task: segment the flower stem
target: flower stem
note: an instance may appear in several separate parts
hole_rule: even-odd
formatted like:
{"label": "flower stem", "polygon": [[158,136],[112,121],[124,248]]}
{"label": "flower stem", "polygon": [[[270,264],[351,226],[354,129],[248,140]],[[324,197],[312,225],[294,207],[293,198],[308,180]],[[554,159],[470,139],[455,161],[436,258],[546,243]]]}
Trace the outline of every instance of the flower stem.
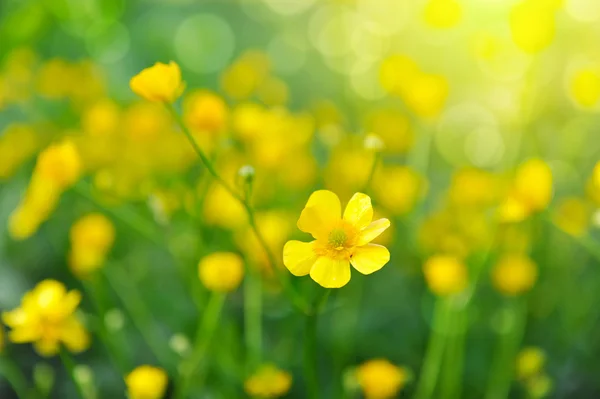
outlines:
{"label": "flower stem", "polygon": [[[0,354],[0,374],[12,387],[19,398],[25,398],[30,397],[30,390],[27,381],[20,368],[7,354]],[[37,391],[35,397],[38,397]]]}
{"label": "flower stem", "polygon": [[62,348],[59,353],[61,360],[67,371],[69,376],[76,388],[78,395],[81,399],[85,399],[87,397],[77,379],[75,375],[75,371],[76,363],[66,349]]}
{"label": "flower stem", "polygon": [[372,163],[370,171],[366,181],[363,189],[363,193],[367,193],[371,185],[381,156],[380,152],[379,151],[374,154],[374,156],[373,163]]}
{"label": "flower stem", "polygon": [[314,399],[319,399],[318,369],[317,354],[317,313],[306,315],[306,317],[304,351],[304,372],[307,389],[307,398]]}
{"label": "flower stem", "polygon": [[430,399],[434,393],[442,362],[444,351],[446,345],[448,328],[450,321],[449,307],[447,298],[437,298],[435,304],[432,325],[432,331],[430,335],[424,362],[422,366],[420,378],[415,397],[417,399]]}
{"label": "flower stem", "polygon": [[452,306],[449,324],[450,328],[449,335],[447,339],[447,346],[441,382],[441,393],[444,398],[449,399],[457,399],[461,397],[461,389],[462,391],[461,381],[464,363],[464,354],[468,313],[467,303],[460,301],[460,298],[453,298],[451,305]]}
{"label": "flower stem", "polygon": [[174,398],[185,398],[189,390],[193,377],[196,377],[196,385],[202,385],[204,375],[203,371],[200,376],[196,375],[199,367],[203,360],[208,348],[217,328],[219,319],[226,299],[226,294],[214,292],[211,295],[202,319],[197,330],[193,348],[191,354],[182,364],[180,368],[180,380],[176,382]]}
{"label": "flower stem", "polygon": [[250,373],[260,364],[262,355],[262,296],[260,276],[255,272],[250,272],[246,277],[244,283],[244,310],[245,338],[247,353],[247,372]]}
{"label": "flower stem", "polygon": [[209,158],[203,152],[186,126],[181,117],[172,104],[166,104],[173,117],[187,138],[203,164],[216,181],[233,197],[243,206],[247,213],[249,224],[256,236],[260,244],[267,255],[270,264],[285,292],[292,304],[302,312],[307,313],[310,309],[299,294],[294,289],[286,278],[281,272],[278,267],[274,256],[267,243],[256,224],[254,211],[249,198],[241,194],[231,187],[221,176],[216,170]]}
{"label": "flower stem", "polygon": [[508,307],[504,311],[502,327],[499,334],[497,347],[491,369],[489,382],[485,397],[485,399],[505,399],[509,397],[510,390],[514,374],[514,362],[521,343],[525,328],[526,322],[526,302],[522,297],[510,300]]}

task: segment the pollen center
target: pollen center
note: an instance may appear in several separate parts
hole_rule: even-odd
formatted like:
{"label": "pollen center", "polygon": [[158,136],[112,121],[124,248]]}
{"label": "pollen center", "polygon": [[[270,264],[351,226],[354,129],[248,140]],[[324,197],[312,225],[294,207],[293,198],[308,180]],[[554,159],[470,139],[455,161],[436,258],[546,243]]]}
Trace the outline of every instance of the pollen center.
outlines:
{"label": "pollen center", "polygon": [[332,230],[329,234],[328,238],[328,242],[330,246],[336,249],[342,249],[348,238],[346,233],[344,229],[338,228]]}

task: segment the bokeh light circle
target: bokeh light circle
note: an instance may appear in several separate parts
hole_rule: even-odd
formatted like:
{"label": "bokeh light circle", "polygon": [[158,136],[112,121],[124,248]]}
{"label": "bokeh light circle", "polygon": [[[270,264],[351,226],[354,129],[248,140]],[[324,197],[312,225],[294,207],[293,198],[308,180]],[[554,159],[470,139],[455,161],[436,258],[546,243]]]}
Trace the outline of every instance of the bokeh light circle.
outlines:
{"label": "bokeh light circle", "polygon": [[281,34],[274,37],[269,44],[267,48],[267,52],[271,61],[275,71],[282,74],[293,74],[302,68],[306,61],[307,45],[303,38],[298,36],[294,36],[290,34]]}
{"label": "bokeh light circle", "polygon": [[189,17],[182,22],[177,31],[174,39],[175,51],[178,58],[184,66],[198,73],[210,73],[215,72],[225,67],[233,55],[235,47],[235,39],[234,34],[229,24],[222,18],[212,14],[198,14]]}
{"label": "bokeh light circle", "polygon": [[99,61],[106,64],[115,63],[124,58],[130,49],[130,37],[129,32],[125,26],[119,23],[115,23],[102,29],[92,29],[86,36],[86,47],[92,56]]}

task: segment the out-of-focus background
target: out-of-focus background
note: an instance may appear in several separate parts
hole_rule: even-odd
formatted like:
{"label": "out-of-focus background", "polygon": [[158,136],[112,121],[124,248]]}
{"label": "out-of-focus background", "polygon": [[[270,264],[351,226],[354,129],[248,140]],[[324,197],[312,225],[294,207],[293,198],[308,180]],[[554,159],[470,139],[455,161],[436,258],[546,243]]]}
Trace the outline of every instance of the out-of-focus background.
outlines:
{"label": "out-of-focus background", "polygon": [[[444,334],[463,337],[440,368],[452,370],[454,360],[464,364],[461,398],[482,398],[499,373],[508,370],[510,397],[600,398],[599,292],[600,169],[593,171],[600,154],[600,1],[589,0],[1,0],[0,9],[0,311],[17,308],[24,293],[48,277],[84,293],[80,312],[92,335],[91,348],[77,357],[94,398],[124,397],[123,373],[115,368],[96,331],[105,331],[128,368],[151,363],[174,375],[211,295],[197,280],[198,260],[215,251],[238,252],[262,280],[262,357],[294,376],[288,397],[307,397],[302,368],[302,319],[282,297],[281,288],[247,223],[243,208],[209,177],[164,107],[140,100],[129,88],[129,78],[158,61],[179,63],[186,86],[181,109],[195,136],[227,181],[237,185],[239,168],[249,163],[256,171],[254,194],[258,223],[284,272],[280,254],[287,239],[308,239],[294,225],[310,193],[322,187],[336,192],[344,203],[367,183],[377,216],[388,217],[393,225],[378,241],[389,248],[392,260],[381,271],[365,277],[353,270],[351,283],[333,294],[319,319],[320,377],[323,398],[359,394],[354,367],[371,358],[385,358],[411,372],[412,378],[398,395],[410,398],[418,388],[432,331],[432,313],[436,299],[423,275],[422,265],[432,255],[449,254],[469,265],[469,287],[464,326]],[[241,288],[228,295],[216,336],[207,353],[207,377],[197,398],[245,398],[245,295]],[[10,222],[30,183],[39,151],[66,137],[74,141],[82,161],[81,179],[61,195],[45,216],[25,227]],[[102,212],[115,226],[114,244],[106,251],[101,278],[81,279],[71,258],[74,222],[92,212]],[[10,356],[32,382],[52,385],[50,398],[77,397],[58,357],[42,358],[27,345],[5,344]],[[527,309],[522,335],[512,332],[515,320],[514,294],[493,276],[497,260],[515,253],[532,259],[538,275],[518,296]],[[538,347],[546,360],[537,380],[513,378],[512,369],[519,349]],[[308,297],[317,287],[311,279],[290,277],[291,284]],[[501,359],[506,336],[516,339],[513,357]],[[0,379],[0,397],[15,397],[11,387]],[[514,195],[531,191],[533,199],[524,206]],[[365,145],[368,132],[377,136]],[[175,390],[172,377],[167,396]]]}

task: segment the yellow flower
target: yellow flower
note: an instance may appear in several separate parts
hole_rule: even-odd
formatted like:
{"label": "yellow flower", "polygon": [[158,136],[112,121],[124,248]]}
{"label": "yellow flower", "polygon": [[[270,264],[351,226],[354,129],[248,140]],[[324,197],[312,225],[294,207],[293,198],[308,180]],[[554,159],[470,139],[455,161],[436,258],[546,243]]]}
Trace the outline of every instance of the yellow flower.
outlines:
{"label": "yellow flower", "polygon": [[516,374],[518,379],[525,380],[539,374],[543,369],[546,358],[545,354],[539,347],[526,347],[521,350],[518,355],[516,361]]}
{"label": "yellow flower", "polygon": [[130,399],[159,399],[163,397],[167,388],[168,378],[166,372],[160,368],[147,365],[143,365],[138,367],[128,374],[125,379],[128,395]]}
{"label": "yellow flower", "polygon": [[425,277],[430,290],[435,294],[441,296],[450,295],[462,292],[466,288],[468,280],[468,274],[467,269],[463,262],[457,258],[452,256],[437,255],[432,257],[427,260],[423,267]]}
{"label": "yellow flower", "polygon": [[92,136],[102,136],[115,132],[119,126],[120,118],[120,112],[117,104],[111,100],[105,99],[95,103],[84,111],[82,115],[82,128],[84,132]]}
{"label": "yellow flower", "polygon": [[410,379],[410,374],[405,368],[397,366],[384,359],[374,359],[366,362],[357,368],[356,373],[357,379],[366,399],[386,399],[396,397]]}
{"label": "yellow flower", "polygon": [[425,8],[424,18],[426,23],[435,28],[443,29],[446,28],[450,28],[458,24],[462,16],[462,9],[460,3],[455,0],[429,0]]}
{"label": "yellow flower", "polygon": [[79,178],[82,172],[82,164],[80,156],[76,146],[72,141],[67,139],[59,143],[51,145],[39,154],[34,172],[34,174],[45,180],[50,181],[56,184],[58,188],[65,189],[75,183]]}
{"label": "yellow flower", "polygon": [[289,391],[292,384],[292,376],[287,372],[279,369],[275,366],[271,364],[266,364],[261,367],[245,381],[244,386],[245,391],[249,396],[257,398],[277,398],[283,396]]}
{"label": "yellow flower", "polygon": [[499,260],[492,272],[492,280],[495,288],[502,293],[506,295],[513,296],[521,294],[531,289],[537,280],[537,268],[535,263],[526,256],[518,254],[505,255],[505,256]]}
{"label": "yellow flower", "polygon": [[407,106],[418,116],[422,118],[431,119],[436,117],[440,114],[444,107],[449,93],[449,86],[448,81],[444,76],[433,74],[419,73],[414,75],[412,80],[408,83],[407,88],[404,92],[402,97]]}
{"label": "yellow flower", "polygon": [[194,130],[202,132],[215,133],[222,132],[226,127],[228,112],[227,106],[222,98],[212,92],[201,90],[193,92],[185,97],[183,104],[184,114],[184,118],[188,126]]}
{"label": "yellow flower", "polygon": [[370,196],[357,192],[350,200],[342,217],[341,204],[336,194],[326,190],[318,190],[311,195],[297,223],[298,228],[302,231],[311,234],[316,240],[308,243],[293,240],[286,243],[283,250],[283,263],[293,275],[302,276],[309,274],[314,281],[326,288],[339,288],[350,282],[350,264],[362,274],[370,274],[382,268],[390,259],[389,251],[383,246],[369,243],[390,226],[388,218],[372,221],[373,213]]}
{"label": "yellow flower", "polygon": [[600,100],[600,70],[597,68],[588,68],[577,71],[571,79],[569,85],[570,93],[576,104],[584,108],[591,108],[596,106]]}
{"label": "yellow flower", "polygon": [[71,251],[69,255],[69,265],[74,273],[80,277],[85,277],[102,266],[105,260],[106,253],[110,250],[114,242],[115,236],[115,230],[112,222],[103,215],[98,213],[92,213],[83,217],[73,224],[70,231]]}
{"label": "yellow flower", "polygon": [[243,140],[247,140],[252,139],[260,135],[263,129],[267,111],[260,105],[252,103],[242,103],[233,110],[232,123],[234,132]]}
{"label": "yellow flower", "polygon": [[532,159],[525,162],[518,168],[514,185],[517,196],[524,201],[529,208],[534,211],[539,211],[545,209],[548,205],[552,197],[553,191],[553,180],[552,173],[548,165],[542,159]]}
{"label": "yellow flower", "polygon": [[419,68],[415,61],[407,56],[397,54],[387,58],[382,62],[379,73],[379,78],[381,86],[389,93],[400,96],[404,94],[409,88],[409,84],[413,77],[420,73]]}
{"label": "yellow flower", "polygon": [[551,378],[546,374],[540,374],[535,376],[528,380],[526,384],[527,388],[529,394],[532,399],[538,399],[546,397],[550,394],[553,388],[553,382]]}
{"label": "yellow flower", "polygon": [[209,290],[217,292],[229,292],[235,290],[242,281],[244,273],[244,266],[242,258],[238,254],[227,252],[216,252],[205,257],[200,261],[198,267],[200,280]]}
{"label": "yellow flower", "polygon": [[583,236],[586,232],[591,221],[591,210],[589,204],[582,199],[573,197],[574,198],[567,198],[561,201],[554,212],[553,219],[556,225],[566,232],[574,236],[579,237]]}
{"label": "yellow flower", "polygon": [[67,292],[63,284],[54,280],[43,280],[34,289],[23,296],[20,307],[2,314],[3,322],[12,329],[9,334],[10,341],[17,343],[33,343],[35,349],[41,356],[51,356],[57,354],[61,343],[65,345],[67,349],[73,352],[81,352],[89,346],[90,339],[87,331],[75,314],[81,299],[80,293],[75,290]]}
{"label": "yellow flower", "polygon": [[498,182],[492,174],[486,171],[474,168],[466,168],[460,170],[453,175],[449,195],[452,202],[457,205],[469,207],[490,206],[498,199]]}
{"label": "yellow flower", "polygon": [[374,192],[374,196],[379,202],[381,206],[398,215],[406,214],[411,210],[420,198],[423,192],[424,182],[422,178],[414,171],[408,167],[400,166],[390,166],[382,169],[375,176],[372,186]]}
{"label": "yellow flower", "polygon": [[530,53],[536,53],[541,51],[550,45],[555,35],[555,18],[553,8],[543,4],[547,1],[531,0],[525,0],[516,5],[512,10],[510,16],[510,24],[513,40],[523,51]]}
{"label": "yellow flower", "polygon": [[149,101],[158,102],[163,102],[172,103],[180,96],[184,88],[184,83],[182,82],[181,71],[179,65],[172,61],[168,64],[157,62],[151,67],[144,69],[130,80],[130,86],[133,92]]}

